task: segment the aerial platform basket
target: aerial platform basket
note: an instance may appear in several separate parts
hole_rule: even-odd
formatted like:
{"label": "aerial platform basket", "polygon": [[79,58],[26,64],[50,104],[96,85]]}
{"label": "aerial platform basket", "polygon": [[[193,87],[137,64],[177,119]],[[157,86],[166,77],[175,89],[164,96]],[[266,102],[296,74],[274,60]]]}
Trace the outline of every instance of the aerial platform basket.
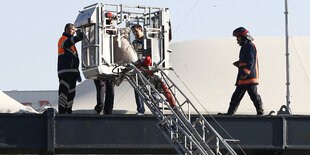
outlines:
{"label": "aerial platform basket", "polygon": [[[169,43],[171,36],[169,13],[169,9],[158,8],[154,7],[136,6],[130,6],[110,4],[94,4],[84,8],[79,14],[74,24],[78,28],[85,34],[82,43],[81,52],[82,66],[82,70],[85,77],[94,79],[99,78],[108,78],[116,75],[113,72],[113,68],[127,62],[123,61],[116,61],[116,59],[121,59],[115,55],[116,48],[124,48],[122,45],[121,40],[123,36],[121,31],[130,30],[131,26],[138,24],[142,26],[144,34],[143,44],[143,48],[150,50],[152,61],[152,66],[160,65],[161,68],[165,69],[169,69],[171,66],[169,55],[170,52],[169,47]],[[128,33],[127,37],[128,43],[134,41],[134,36],[132,33]],[[114,24],[108,24],[106,20],[112,20]]]}

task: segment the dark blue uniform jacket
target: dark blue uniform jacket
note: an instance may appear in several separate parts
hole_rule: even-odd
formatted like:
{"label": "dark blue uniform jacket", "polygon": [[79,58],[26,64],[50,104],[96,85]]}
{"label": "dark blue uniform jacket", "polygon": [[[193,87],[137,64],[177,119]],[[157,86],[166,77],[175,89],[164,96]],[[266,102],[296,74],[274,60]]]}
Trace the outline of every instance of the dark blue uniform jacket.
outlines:
{"label": "dark blue uniform jacket", "polygon": [[239,61],[238,74],[237,78],[236,85],[240,86],[243,85],[258,85],[259,83],[259,71],[258,66],[257,51],[255,45],[249,40],[245,40],[241,45],[241,47],[239,55]]}
{"label": "dark blue uniform jacket", "polygon": [[58,45],[58,76],[59,76],[64,73],[76,73],[76,75],[79,75],[79,69],[78,71],[79,64],[79,60],[78,53],[74,44],[79,41],[81,40],[76,36],[72,36],[68,35],[65,33],[64,32],[62,36],[59,40]]}

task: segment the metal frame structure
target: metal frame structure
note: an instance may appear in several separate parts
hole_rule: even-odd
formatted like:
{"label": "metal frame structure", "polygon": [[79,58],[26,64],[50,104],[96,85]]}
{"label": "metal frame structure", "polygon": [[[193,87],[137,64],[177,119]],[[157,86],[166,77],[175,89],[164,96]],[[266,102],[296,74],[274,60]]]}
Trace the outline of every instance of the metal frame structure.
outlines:
{"label": "metal frame structure", "polygon": [[[120,41],[120,32],[122,28],[130,27],[133,25],[138,24],[143,27],[144,37],[144,49],[149,48],[151,49],[152,65],[159,64],[165,69],[169,69],[171,66],[169,56],[169,35],[170,31],[169,20],[169,9],[158,8],[154,7],[136,6],[128,6],[120,4],[119,5],[113,4],[94,4],[84,8],[79,14],[74,24],[78,28],[82,30],[85,35],[82,41],[82,49],[81,53],[82,61],[82,69],[83,73],[86,78],[97,78],[99,77],[103,78],[110,77],[115,75],[112,71],[115,66],[122,65],[114,63],[114,45],[116,40],[119,47],[121,46]],[[112,20],[104,15],[109,12],[111,13],[116,17],[112,19],[115,23],[111,26],[106,24],[106,20]],[[115,33],[111,34],[107,33],[107,31],[112,31]],[[146,47],[147,45],[151,47]]]}
{"label": "metal frame structure", "polygon": [[[0,119],[2,124],[0,127],[0,150],[1,154],[142,154],[175,154],[177,153],[170,143],[166,139],[161,132],[156,126],[158,120],[152,115],[137,116],[128,114],[122,115],[104,115],[82,114],[74,114],[69,116],[56,113],[54,109],[50,108],[44,114],[16,114],[0,113]],[[239,137],[242,147],[247,154],[267,154],[306,155],[310,154],[310,140],[308,135],[310,135],[310,116],[298,116],[294,115],[272,116],[240,115],[235,115],[234,117],[222,115],[214,115],[217,121],[229,131],[233,137]],[[215,121],[208,115],[204,115],[212,126],[217,127]],[[231,145],[239,154],[243,154],[236,145]],[[198,116],[192,114],[192,120],[195,120]],[[225,134],[220,130],[217,131],[222,135]],[[216,149],[212,145],[211,149]]]}
{"label": "metal frame structure", "polygon": [[[118,76],[118,81],[122,81],[124,77],[138,93],[141,98],[160,122],[157,125],[179,154],[184,154],[189,155],[193,154],[212,155],[221,155],[220,146],[222,151],[226,154],[236,155],[236,153],[227,142],[227,140],[222,138],[218,133],[198,111],[192,103],[178,87],[171,80],[164,71],[171,68],[169,57],[169,43],[171,35],[169,21],[169,10],[160,8],[140,6],[130,6],[110,4],[95,4],[84,8],[78,16],[75,22],[75,26],[81,29],[85,36],[82,42],[82,70],[86,78],[108,78]],[[116,48],[114,48],[117,40],[118,47],[122,47],[121,40],[121,30],[137,24],[143,27],[144,37],[144,42],[143,47],[145,50],[150,49],[152,64],[145,70],[136,68],[133,62],[122,62],[122,64],[117,64],[114,56]],[[197,120],[191,122],[191,111],[194,110],[194,114],[198,116]],[[166,90],[161,90],[155,86],[158,81]],[[116,21],[116,25],[106,23],[107,20],[111,20]],[[167,97],[168,92],[171,99],[169,104],[163,96]],[[215,150],[211,150],[210,144],[215,146]],[[182,108],[186,105],[187,109]],[[153,75],[158,73],[161,75]],[[164,112],[168,109],[168,113]]]}
{"label": "metal frame structure", "polygon": [[[137,91],[139,95],[154,115],[160,122],[157,125],[167,139],[174,147],[179,154],[184,154],[188,155],[195,154],[200,154],[204,155],[211,154],[221,155],[222,153],[219,148],[226,154],[236,155],[236,153],[227,142],[229,141],[238,142],[238,140],[230,139],[225,139],[218,133],[195,107],[189,99],[176,85],[167,75],[163,70],[157,68],[153,68],[154,71],[160,74],[159,76],[151,74],[151,76],[147,75],[150,70],[146,72],[142,71],[134,66],[133,64],[128,64],[121,74],[123,74],[133,88]],[[172,94],[175,101],[177,105],[173,106],[166,99],[164,95],[154,85],[154,81],[157,79],[164,83]],[[191,119],[191,115],[198,115],[197,119],[193,121]],[[216,149],[213,151],[209,145],[214,145]]]}

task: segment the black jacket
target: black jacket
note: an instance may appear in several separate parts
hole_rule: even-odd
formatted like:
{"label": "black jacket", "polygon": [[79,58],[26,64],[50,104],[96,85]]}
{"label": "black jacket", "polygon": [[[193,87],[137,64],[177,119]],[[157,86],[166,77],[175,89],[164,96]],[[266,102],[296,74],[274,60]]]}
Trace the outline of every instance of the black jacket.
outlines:
{"label": "black jacket", "polygon": [[79,69],[78,71],[79,64],[79,60],[78,53],[74,44],[81,40],[76,36],[71,36],[65,33],[63,33],[62,37],[59,39],[58,44],[58,76],[62,75],[64,73],[77,73],[78,76],[79,74]]}
{"label": "black jacket", "polygon": [[239,61],[238,74],[237,78],[236,85],[255,85],[259,84],[259,73],[258,66],[257,51],[255,45],[249,40],[245,40],[241,45],[241,47],[239,55]]}

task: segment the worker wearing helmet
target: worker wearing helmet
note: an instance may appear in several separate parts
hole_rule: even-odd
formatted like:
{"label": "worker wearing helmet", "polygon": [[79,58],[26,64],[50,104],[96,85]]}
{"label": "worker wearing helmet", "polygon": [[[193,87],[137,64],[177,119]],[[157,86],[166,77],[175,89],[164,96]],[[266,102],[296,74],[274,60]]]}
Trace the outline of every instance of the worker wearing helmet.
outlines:
{"label": "worker wearing helmet", "polygon": [[239,60],[233,63],[234,66],[238,67],[238,74],[236,84],[236,88],[233,94],[231,99],[230,106],[227,113],[229,115],[233,115],[236,111],[239,105],[241,100],[247,91],[250,97],[253,102],[257,112],[257,115],[263,115],[263,111],[264,111],[262,107],[263,104],[260,96],[257,91],[257,86],[259,83],[259,75],[257,55],[257,51],[255,45],[252,43],[253,39],[252,37],[247,30],[243,27],[239,27],[233,31],[233,36],[235,36],[237,40],[237,42],[241,47],[239,55]]}
{"label": "worker wearing helmet", "polygon": [[58,96],[59,94],[58,108],[58,112],[61,114],[71,114],[72,110],[73,100],[75,96],[75,93],[76,81],[80,82],[81,80],[80,74],[78,69],[79,65],[79,59],[75,44],[83,39],[83,33],[81,32],[77,32],[77,36],[74,36],[75,32],[75,28],[73,24],[69,23],[64,27],[64,32],[58,42],[58,69],[59,87]]}

